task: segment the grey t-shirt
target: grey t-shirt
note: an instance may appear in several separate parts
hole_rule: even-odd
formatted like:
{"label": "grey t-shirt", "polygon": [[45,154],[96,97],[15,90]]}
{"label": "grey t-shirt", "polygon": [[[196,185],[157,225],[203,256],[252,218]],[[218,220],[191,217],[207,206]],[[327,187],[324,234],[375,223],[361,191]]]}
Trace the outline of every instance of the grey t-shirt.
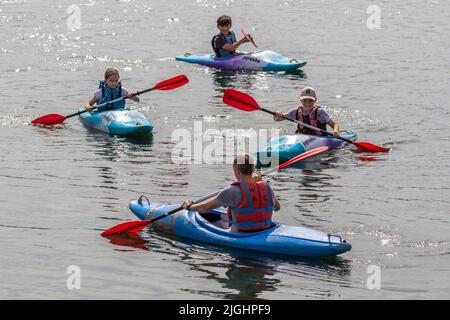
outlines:
{"label": "grey t-shirt", "polygon": [[[317,114],[317,119],[320,123],[324,123],[328,124],[331,120],[330,116],[327,113],[324,109],[319,106],[318,105]],[[296,107],[288,112],[286,115],[288,117],[293,118],[291,119],[296,119],[296,115],[298,108],[299,107]],[[304,113],[305,116],[309,114],[308,113]],[[300,121],[303,119],[299,119]]]}
{"label": "grey t-shirt", "polygon": [[[237,207],[242,201],[242,195],[240,191],[240,187],[238,186],[231,186],[224,189],[218,194],[217,198],[222,207]],[[271,188],[272,199],[276,199],[273,191]],[[274,211],[278,211],[280,208],[276,206],[274,206]]]}

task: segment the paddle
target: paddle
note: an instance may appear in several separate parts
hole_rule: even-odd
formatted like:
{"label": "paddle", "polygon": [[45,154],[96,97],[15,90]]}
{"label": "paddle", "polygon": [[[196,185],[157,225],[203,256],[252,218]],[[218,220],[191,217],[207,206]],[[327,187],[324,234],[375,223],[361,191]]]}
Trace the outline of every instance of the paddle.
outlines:
{"label": "paddle", "polygon": [[[176,208],[159,216],[149,220],[139,221],[130,221],[122,223],[111,228],[105,231],[100,235],[105,236],[114,234],[125,233],[135,233],[140,231],[144,228],[149,224],[164,218],[177,212],[183,210],[182,205]],[[199,203],[213,197],[217,195],[221,191],[217,191],[199,199],[192,203],[194,204]]]}
{"label": "paddle", "polygon": [[[119,101],[135,97],[147,92],[155,90],[171,90],[179,87],[184,85],[189,82],[188,78],[184,75],[180,75],[160,82],[153,87],[142,91],[138,91],[132,95],[134,97],[129,97],[125,96],[96,106],[96,108],[100,107]],[[71,114],[67,116],[63,116],[58,114],[50,114],[40,117],[36,119],[31,122],[32,124],[49,125],[54,125],[63,123],[67,119],[79,115],[83,113],[88,112],[88,110],[84,110]]]}
{"label": "paddle", "polygon": [[[245,93],[232,89],[228,89],[224,91],[223,101],[224,103],[241,110],[248,112],[259,110],[263,111],[270,114],[275,115],[275,112],[266,109],[259,106],[257,102],[249,95]],[[338,136],[336,138],[355,145],[359,151],[373,152],[389,152],[391,149],[382,147],[366,142],[357,142]],[[333,136],[333,134],[315,127],[309,125],[297,120],[284,116],[284,118],[292,122],[296,123],[313,130],[319,131],[329,136]]]}
{"label": "paddle", "polygon": [[[159,216],[149,220],[137,221],[128,221],[115,226],[101,233],[102,236],[108,236],[116,234],[127,233],[135,233],[140,231],[145,228],[148,224],[152,223],[177,212],[183,209],[182,205],[176,208]],[[297,162],[313,156],[328,150],[326,146],[313,149],[307,152],[301,154],[282,164],[275,168],[265,171],[264,176],[275,171],[280,170],[289,166]],[[193,204],[202,202],[217,195],[221,191],[217,191],[197,200]]]}
{"label": "paddle", "polygon": [[242,28],[241,31],[244,36],[245,37],[250,40],[255,47],[258,47],[255,42],[253,38],[254,37],[249,36],[249,34],[245,33],[245,32]]}
{"label": "paddle", "polygon": [[261,174],[267,175],[275,171],[283,169],[295,163],[305,159],[319,154],[325,152],[329,150],[329,146],[321,146],[300,154],[289,160],[285,162],[276,168],[270,169]]}

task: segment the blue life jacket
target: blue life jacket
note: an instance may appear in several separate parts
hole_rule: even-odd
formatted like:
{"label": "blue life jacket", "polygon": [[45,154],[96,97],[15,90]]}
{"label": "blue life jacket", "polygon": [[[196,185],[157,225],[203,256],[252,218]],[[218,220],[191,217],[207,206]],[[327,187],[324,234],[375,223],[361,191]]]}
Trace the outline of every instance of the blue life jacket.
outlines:
{"label": "blue life jacket", "polygon": [[215,38],[220,37],[224,43],[234,44],[236,42],[236,38],[235,34],[232,30],[231,32],[229,32],[228,36],[225,36],[221,34],[215,35],[212,39],[211,43],[213,50],[218,58],[230,56],[236,52],[230,52],[221,48],[220,49],[215,47]]}
{"label": "blue life jacket", "polygon": [[[98,105],[120,98],[122,95],[122,85],[120,79],[117,87],[113,89],[113,88],[108,87],[104,80],[101,80],[99,84],[99,89],[101,89],[102,94],[101,98],[98,102],[97,100],[97,105]],[[116,109],[123,109],[125,106],[125,100],[119,100],[121,101],[114,102],[105,106],[98,108],[98,112]]]}

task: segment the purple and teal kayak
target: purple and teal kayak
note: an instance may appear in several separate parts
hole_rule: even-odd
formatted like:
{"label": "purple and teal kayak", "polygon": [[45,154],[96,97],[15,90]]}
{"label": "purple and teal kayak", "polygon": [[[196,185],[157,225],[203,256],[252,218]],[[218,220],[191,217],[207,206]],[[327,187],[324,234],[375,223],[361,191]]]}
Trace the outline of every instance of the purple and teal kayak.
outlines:
{"label": "purple and teal kayak", "polygon": [[[288,135],[283,135],[275,138],[264,147],[256,152],[259,165],[269,165],[278,156],[278,163],[283,163],[291,159],[300,154],[322,146],[328,147],[328,151],[331,151],[347,143],[342,140],[324,136],[320,136],[300,134],[292,134]],[[339,134],[342,137],[355,142],[358,136],[352,132],[344,131]]]}
{"label": "purple and teal kayak", "polygon": [[294,70],[304,66],[307,62],[302,60],[298,60],[290,58],[269,50],[268,50],[251,53],[244,53],[242,52],[228,57],[218,58],[212,54],[186,54],[183,56],[175,56],[176,60],[197,64],[203,65],[214,68],[226,70],[244,70],[267,71],[285,71]]}

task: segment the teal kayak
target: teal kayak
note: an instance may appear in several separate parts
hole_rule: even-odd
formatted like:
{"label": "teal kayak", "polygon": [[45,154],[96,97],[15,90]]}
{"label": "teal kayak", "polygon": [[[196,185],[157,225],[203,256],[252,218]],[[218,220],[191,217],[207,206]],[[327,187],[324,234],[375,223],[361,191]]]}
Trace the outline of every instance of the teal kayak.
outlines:
{"label": "teal kayak", "polygon": [[[149,133],[153,130],[153,126],[145,116],[136,110],[119,109],[117,110],[112,110],[99,112],[95,111],[89,112],[85,112],[79,115],[81,121],[87,126],[113,135],[126,136]],[[80,111],[85,110],[82,107]]]}
{"label": "teal kayak", "polygon": [[[352,246],[338,235],[333,235],[303,227],[283,225],[279,223],[273,223],[271,228],[262,231],[247,233],[231,231],[229,228],[225,229],[214,225],[214,220],[218,219],[225,211],[219,210],[212,210],[206,218],[197,212],[188,210],[183,210],[154,222],[152,227],[169,234],[224,247],[247,250],[266,253],[306,257],[322,257],[335,256],[350,250]],[[138,200],[129,202],[129,209],[141,220],[154,218],[180,206],[178,205],[164,205],[160,203],[151,202],[142,195]],[[211,220],[211,216],[218,217]]]}
{"label": "teal kayak", "polygon": [[241,52],[227,57],[219,58],[212,54],[186,54],[182,56],[176,56],[175,58],[180,61],[197,64],[224,70],[245,70],[268,71],[285,71],[294,70],[304,66],[307,62],[303,60],[298,60],[290,58],[269,50],[268,50],[251,53],[247,53]]}
{"label": "teal kayak", "polygon": [[[287,161],[302,153],[309,151],[316,148],[324,146],[328,147],[328,151],[331,151],[347,143],[342,140],[333,138],[332,137],[311,135],[299,134],[292,134],[288,135],[284,135],[277,137],[272,140],[265,146],[256,152],[259,165],[268,165],[272,157],[278,157],[279,164]],[[342,137],[355,142],[358,136],[352,132],[343,131],[339,134]]]}

